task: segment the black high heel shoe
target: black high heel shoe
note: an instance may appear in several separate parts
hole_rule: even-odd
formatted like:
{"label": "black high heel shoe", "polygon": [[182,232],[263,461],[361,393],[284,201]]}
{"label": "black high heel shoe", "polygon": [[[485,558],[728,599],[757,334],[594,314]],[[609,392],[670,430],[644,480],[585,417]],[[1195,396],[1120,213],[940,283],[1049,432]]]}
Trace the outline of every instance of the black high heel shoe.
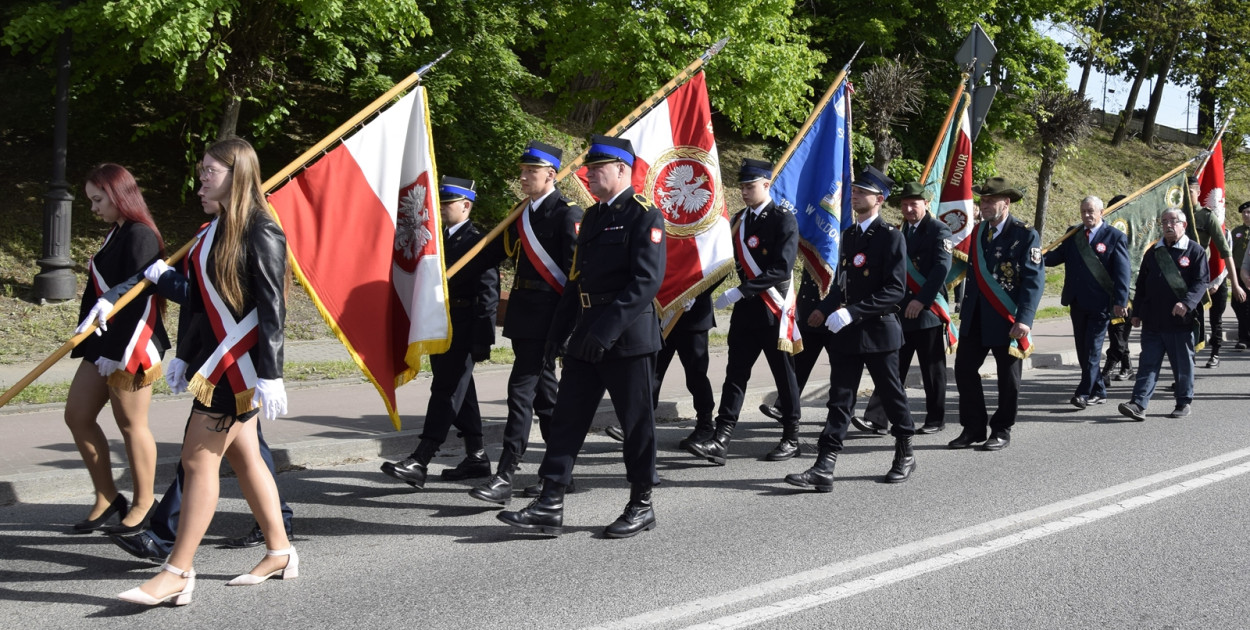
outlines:
{"label": "black high heel shoe", "polygon": [[87,533],[99,530],[111,517],[117,514],[125,514],[128,510],[128,501],[120,492],[114,499],[110,505],[97,519],[85,520],[75,524],[72,527],[71,533]]}
{"label": "black high heel shoe", "polygon": [[115,525],[103,527],[100,531],[108,535],[127,536],[141,533],[150,528],[150,523],[156,510],[157,504],[155,500],[144,517],[138,524],[132,526],[128,526],[121,522]]}

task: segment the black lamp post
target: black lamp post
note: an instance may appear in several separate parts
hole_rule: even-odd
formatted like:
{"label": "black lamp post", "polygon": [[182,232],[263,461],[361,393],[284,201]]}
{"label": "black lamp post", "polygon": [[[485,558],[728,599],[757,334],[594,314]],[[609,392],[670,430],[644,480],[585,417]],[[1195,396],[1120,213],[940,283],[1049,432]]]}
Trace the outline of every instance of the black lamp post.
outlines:
{"label": "black lamp post", "polygon": [[[73,262],[70,256],[71,203],[73,199],[66,177],[67,159],[68,96],[70,76],[70,53],[71,33],[68,29],[60,35],[57,47],[57,84],[54,126],[54,159],[52,179],[48,191],[45,195],[42,257],[36,262],[42,270],[33,278],[34,298],[40,303],[69,300],[76,297],[76,279],[71,269]],[[69,5],[69,0],[62,0],[61,7],[64,11]]]}

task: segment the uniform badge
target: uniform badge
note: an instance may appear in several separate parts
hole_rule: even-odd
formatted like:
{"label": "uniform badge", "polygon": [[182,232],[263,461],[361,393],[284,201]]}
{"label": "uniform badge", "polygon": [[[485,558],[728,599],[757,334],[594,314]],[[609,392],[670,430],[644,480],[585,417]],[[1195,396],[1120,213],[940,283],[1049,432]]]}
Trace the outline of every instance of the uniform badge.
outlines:
{"label": "uniform badge", "polygon": [[945,252],[950,254],[953,250],[953,244],[952,240],[948,239],[943,239],[942,243],[942,247]]}
{"label": "uniform badge", "polygon": [[858,268],[863,266],[866,262],[866,255],[861,252],[855,255],[853,259],[853,265]]}
{"label": "uniform badge", "polygon": [[1040,248],[1030,248],[1029,253],[1031,262],[1035,264],[1040,264],[1042,259],[1041,250]]}
{"label": "uniform badge", "polygon": [[753,248],[758,247],[759,243],[759,239],[757,235],[753,235],[748,238],[747,243],[748,247]]}
{"label": "uniform badge", "polygon": [[580,232],[580,222],[575,222],[575,234],[579,234]]}
{"label": "uniform badge", "polygon": [[1178,261],[1179,267],[1185,268],[1189,266],[1191,261],[1188,256],[1181,256]]}
{"label": "uniform badge", "polygon": [[650,233],[650,239],[653,243],[657,244],[661,243],[663,236],[663,230],[660,228],[651,228]]}
{"label": "uniform badge", "polygon": [[1098,243],[1095,248],[1096,251],[1101,254],[1107,252],[1107,247],[1105,243]]}

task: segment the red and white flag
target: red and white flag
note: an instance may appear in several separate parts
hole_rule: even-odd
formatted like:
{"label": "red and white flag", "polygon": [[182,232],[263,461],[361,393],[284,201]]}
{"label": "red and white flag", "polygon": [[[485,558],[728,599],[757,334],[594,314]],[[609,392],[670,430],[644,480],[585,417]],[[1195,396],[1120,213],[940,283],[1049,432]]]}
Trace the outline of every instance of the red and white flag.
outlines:
{"label": "red and white flag", "polygon": [[[1199,199],[1202,206],[1212,210],[1216,217],[1221,231],[1225,230],[1226,207],[1225,200],[1225,174],[1221,139],[1215,143],[1212,154],[1197,177],[1200,191]],[[1227,264],[1216,249],[1211,248],[1209,260],[1211,287],[1219,287],[1227,278]]]}
{"label": "red and white flag", "polygon": [[441,254],[441,224],[426,92],[420,85],[268,197],[285,232],[297,275],[329,325],[382,395],[395,428],[400,429],[394,389],[415,377],[422,355],[445,352],[451,343],[445,271]]}
{"label": "red and white flag", "polygon": [[[725,201],[704,73],[698,72],[619,136],[631,141],[636,155],[633,171],[633,187],[663,212],[665,218],[667,259],[665,277],[656,298],[662,319],[666,319],[725,275],[733,266],[733,244]],[[584,167],[578,171],[578,180],[586,187]]]}
{"label": "red and white flag", "polygon": [[945,171],[945,177],[936,212],[937,216],[947,224],[952,233],[952,241],[958,251],[966,257],[968,244],[967,239],[974,227],[973,214],[974,209],[972,187],[972,147],[968,109],[964,107]]}

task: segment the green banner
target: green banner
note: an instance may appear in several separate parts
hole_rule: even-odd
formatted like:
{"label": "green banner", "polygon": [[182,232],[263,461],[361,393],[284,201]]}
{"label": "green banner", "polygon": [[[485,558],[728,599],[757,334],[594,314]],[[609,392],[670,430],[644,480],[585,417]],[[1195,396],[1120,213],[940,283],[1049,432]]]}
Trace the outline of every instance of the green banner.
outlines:
{"label": "green banner", "polygon": [[1130,299],[1135,286],[1138,269],[1147,250],[1162,237],[1162,229],[1159,220],[1164,211],[1170,209],[1182,209],[1187,217],[1187,235],[1192,239],[1196,238],[1193,223],[1193,209],[1188,191],[1186,174],[1183,170],[1151,187],[1140,190],[1125,199],[1117,209],[1103,217],[1105,221],[1128,236],[1128,249],[1131,268]]}

